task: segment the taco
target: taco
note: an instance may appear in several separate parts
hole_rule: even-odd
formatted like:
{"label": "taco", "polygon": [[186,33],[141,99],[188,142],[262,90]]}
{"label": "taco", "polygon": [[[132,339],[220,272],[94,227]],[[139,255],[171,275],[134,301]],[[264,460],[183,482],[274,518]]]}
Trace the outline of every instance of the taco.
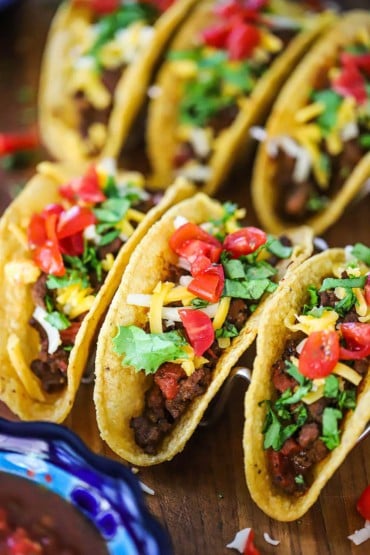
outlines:
{"label": "taco", "polygon": [[53,20],[46,45],[41,72],[39,100],[40,131],[45,145],[58,161],[78,161],[105,156],[117,157],[145,99],[152,75],[168,40],[194,4],[196,0],[152,0],[134,1],[73,0],[62,3]]}
{"label": "taco", "polygon": [[239,155],[245,152],[249,127],[264,118],[275,95],[303,53],[335,17],[329,12],[318,14],[308,13],[306,5],[279,0],[243,1],[239,0],[223,1],[202,0],[183,25],[169,49],[166,62],[161,66],[156,84],[159,94],[149,102],[147,133],[148,154],[152,168],[153,182],[159,185],[166,183],[175,175],[185,175],[210,194],[214,193],[226,176]]}
{"label": "taco", "polygon": [[354,446],[370,418],[370,249],[361,243],[345,249],[330,249],[307,260],[299,267],[269,304],[269,313],[261,317],[252,381],[245,398],[245,411],[244,448],[246,480],[252,497],[259,507],[272,518],[283,521],[297,520],[314,504],[324,486]]}
{"label": "taco", "polygon": [[334,223],[370,177],[370,60],[370,12],[353,11],[347,14],[314,46],[296,69],[283,89],[271,113],[257,157],[252,183],[252,199],[260,221],[269,230],[276,233],[288,227],[305,224],[312,226],[316,233],[320,233]]}
{"label": "taco", "polygon": [[254,340],[261,312],[271,293],[278,288],[278,282],[302,260],[311,254],[312,236],[308,227],[289,237],[275,238],[254,227],[240,227],[237,220],[245,213],[231,203],[221,204],[200,193],[169,210],[150,230],[132,257],[108,312],[98,338],[94,396],[98,424],[102,437],[117,454],[136,465],[151,465],[168,460],[181,451],[199,422],[209,403],[240,356]]}
{"label": "taco", "polygon": [[0,397],[14,413],[24,420],[36,419],[62,422],[70,410],[89,356],[89,351],[98,325],[118,285],[123,271],[133,250],[154,222],[173,204],[192,194],[193,187],[181,179],[163,195],[145,190],[143,175],[132,173],[117,174],[113,164],[105,160],[82,173],[78,170],[45,162],[40,164],[38,173],[6,210],[0,222],[0,318],[3,323],[0,333]]}

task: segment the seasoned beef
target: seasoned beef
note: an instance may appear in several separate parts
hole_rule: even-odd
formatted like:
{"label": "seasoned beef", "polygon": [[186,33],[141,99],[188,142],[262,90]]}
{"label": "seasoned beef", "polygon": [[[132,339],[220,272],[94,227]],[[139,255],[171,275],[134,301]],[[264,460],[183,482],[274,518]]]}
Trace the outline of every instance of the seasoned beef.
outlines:
{"label": "seasoned beef", "polygon": [[248,305],[246,301],[242,299],[235,299],[233,298],[230,303],[229,311],[227,317],[227,322],[228,322],[236,327],[239,332],[244,326],[247,319],[249,315],[249,310]]}
{"label": "seasoned beef", "polygon": [[222,131],[227,128],[231,126],[237,117],[239,112],[239,108],[236,103],[225,107],[218,111],[207,123],[207,127],[211,127],[214,132],[215,137]]}
{"label": "seasoned beef", "polygon": [[173,264],[170,264],[167,270],[167,280],[171,282],[178,283],[179,283],[180,279],[183,275],[187,275],[187,271],[178,266]]}
{"label": "seasoned beef", "polygon": [[46,309],[45,300],[46,295],[48,294],[48,290],[46,284],[47,278],[47,274],[42,273],[34,284],[33,284],[31,292],[34,305],[42,307],[44,309]]}
{"label": "seasoned beef", "polygon": [[[178,367],[177,375],[178,379],[178,391],[175,397],[170,399],[166,398],[161,389],[155,381],[145,394],[145,401],[143,413],[139,416],[131,419],[130,426],[134,431],[135,441],[147,454],[156,454],[159,446],[164,437],[173,427],[178,419],[184,412],[194,398],[205,392],[211,380],[211,370],[206,367],[201,368],[195,371],[191,376],[187,377],[181,366],[173,363],[164,363],[164,368],[171,372],[174,370],[173,365]],[[157,380],[159,384],[164,377],[160,375],[160,379]],[[160,367],[157,372],[161,372],[162,367]],[[163,391],[167,391],[164,386]]]}
{"label": "seasoned beef", "polygon": [[359,320],[359,316],[356,311],[355,307],[351,307],[353,308],[348,312],[345,315],[342,320],[343,323],[354,322],[358,322]]}
{"label": "seasoned beef", "polygon": [[61,348],[59,348],[54,354],[42,353],[40,357],[31,362],[31,370],[40,380],[44,391],[48,393],[55,393],[60,391],[66,387],[67,380],[68,352]]}
{"label": "seasoned beef", "polygon": [[295,479],[296,473],[292,461],[280,451],[275,451],[271,448],[266,451],[269,466],[273,482],[277,487],[289,494],[302,494],[306,489],[304,485],[296,483]]}
{"label": "seasoned beef", "polygon": [[359,374],[364,375],[368,372],[370,365],[370,357],[367,357],[367,358],[359,360],[355,360],[354,363],[354,370],[359,373]]}
{"label": "seasoned beef", "polygon": [[335,304],[339,300],[336,296],[334,292],[335,291],[326,290],[328,291],[325,291],[319,292],[320,304],[321,306],[334,308]]}
{"label": "seasoned beef", "polygon": [[276,390],[282,393],[283,392],[288,389],[293,389],[297,385],[297,381],[293,377],[289,375],[284,371],[285,367],[285,362],[281,359],[274,364],[272,369],[273,373],[272,378],[273,384]]}
{"label": "seasoned beef", "polygon": [[301,447],[306,448],[313,444],[313,443],[319,436],[320,431],[318,426],[316,422],[312,422],[304,425],[301,429],[299,433],[298,442]]}
{"label": "seasoned beef", "polygon": [[43,352],[47,352],[48,348],[48,338],[44,328],[40,325],[38,321],[32,317],[29,321],[29,325],[35,329],[38,333],[40,338],[40,351]]}
{"label": "seasoned beef", "polygon": [[308,406],[307,406],[310,418],[315,422],[321,424],[322,420],[322,415],[325,408],[328,405],[329,401],[327,398],[323,397]]}
{"label": "seasoned beef", "polygon": [[102,260],[110,253],[114,255],[116,255],[120,249],[123,244],[123,240],[119,237],[116,237],[114,240],[107,244],[98,248],[98,257],[101,261]]}
{"label": "seasoned beef", "polygon": [[173,162],[175,169],[183,166],[189,161],[196,158],[196,155],[193,146],[188,142],[180,142],[177,146],[174,157]]}

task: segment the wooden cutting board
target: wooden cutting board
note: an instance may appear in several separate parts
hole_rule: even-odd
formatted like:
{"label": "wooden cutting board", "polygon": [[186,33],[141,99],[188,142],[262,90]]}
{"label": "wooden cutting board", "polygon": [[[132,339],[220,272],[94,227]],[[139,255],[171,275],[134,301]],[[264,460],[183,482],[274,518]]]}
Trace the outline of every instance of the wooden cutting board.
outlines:
{"label": "wooden cutting board", "polygon": [[[175,555],[220,555],[234,552],[225,548],[238,530],[247,526],[255,529],[256,543],[262,554],[287,555],[364,555],[370,553],[370,541],[356,548],[346,537],[364,524],[354,505],[360,493],[370,481],[370,439],[356,447],[325,488],[316,504],[301,520],[290,524],[275,522],[264,515],[251,500],[245,483],[242,450],[243,402],[245,387],[241,382],[234,388],[223,415],[213,427],[198,429],[182,453],[171,462],[139,471],[139,478],[154,490],[155,494],[146,498],[151,510],[167,528],[172,538]],[[0,131],[14,131],[35,119],[36,93],[41,57],[48,26],[58,3],[54,0],[24,0],[16,3],[12,10],[0,13]],[[66,423],[74,431],[96,452],[118,459],[100,439],[96,425],[91,385],[81,385],[74,408]],[[359,241],[369,243],[370,196],[348,211],[324,236],[330,246],[342,246]],[[248,189],[248,170],[233,177],[218,196],[223,200],[230,199],[248,208],[249,221],[252,225],[258,223],[251,207]],[[33,171],[31,166],[23,170],[11,171],[0,170],[0,208],[1,212]],[[370,1],[348,1],[343,6],[370,8]],[[276,547],[268,544],[262,536],[266,532],[281,543]],[[5,406],[0,405],[0,416],[14,418]],[[245,356],[245,363],[250,364],[253,358],[253,352]]]}

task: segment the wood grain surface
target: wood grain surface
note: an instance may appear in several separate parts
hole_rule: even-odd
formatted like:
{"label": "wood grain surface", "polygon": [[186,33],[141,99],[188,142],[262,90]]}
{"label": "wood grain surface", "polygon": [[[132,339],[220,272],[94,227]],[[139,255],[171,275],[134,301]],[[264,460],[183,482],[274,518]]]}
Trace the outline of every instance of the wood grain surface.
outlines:
{"label": "wood grain surface", "polygon": [[[243,404],[244,386],[240,383],[233,391],[222,417],[212,428],[198,429],[182,453],[171,462],[154,467],[140,470],[139,478],[156,492],[146,498],[150,508],[168,530],[172,538],[175,555],[221,555],[233,552],[225,547],[239,529],[249,526],[254,528],[256,536],[255,542],[262,554],[287,555],[364,555],[370,553],[370,541],[356,548],[346,537],[364,524],[355,507],[356,499],[370,480],[370,438],[357,446],[327,485],[313,508],[299,521],[288,524],[273,521],[263,514],[251,500],[245,483],[242,453]],[[0,13],[0,131],[14,131],[36,121],[36,99],[41,57],[49,24],[58,3],[54,0],[19,0],[12,8]],[[81,385],[72,413],[66,422],[95,452],[116,458],[99,438],[92,399],[92,386]],[[341,246],[358,241],[369,242],[370,199],[368,198],[351,207],[346,213],[324,236],[330,246]],[[250,167],[245,167],[231,178],[218,197],[231,199],[248,208],[250,224],[258,223],[251,207],[248,189]],[[17,170],[0,169],[0,207],[1,213],[33,171],[34,160],[25,169]],[[370,1],[348,0],[342,6],[370,8]],[[264,532],[281,541],[278,547],[267,544],[263,537]],[[14,418],[5,406],[0,405],[0,416]],[[252,363],[253,352],[246,355],[246,363]],[[46,157],[46,153],[40,152],[39,158]]]}

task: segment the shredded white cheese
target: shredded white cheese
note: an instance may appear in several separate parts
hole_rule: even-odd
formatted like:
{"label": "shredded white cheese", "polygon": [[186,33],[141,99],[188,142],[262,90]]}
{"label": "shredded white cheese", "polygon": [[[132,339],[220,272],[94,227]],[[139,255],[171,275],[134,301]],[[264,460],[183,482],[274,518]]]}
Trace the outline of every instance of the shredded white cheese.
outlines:
{"label": "shredded white cheese", "polygon": [[364,527],[358,530],[357,530],[352,534],[348,536],[348,539],[352,541],[355,545],[359,545],[370,539],[370,521],[365,521]]}
{"label": "shredded white cheese", "polygon": [[262,127],[258,126],[253,126],[249,129],[249,133],[251,137],[260,142],[264,142],[267,138],[267,134],[266,130]]}
{"label": "shredded white cheese", "polygon": [[226,545],[227,548],[234,549],[238,550],[241,553],[243,553],[248,537],[251,531],[251,528],[245,528],[237,532],[232,542]]}
{"label": "shredded white cheese", "polygon": [[276,540],[270,537],[270,535],[266,532],[264,532],[263,537],[264,535],[264,540],[271,545],[276,546],[280,544],[280,540]]}
{"label": "shredded white cheese", "polygon": [[328,249],[329,247],[328,243],[322,238],[320,237],[315,237],[313,241],[314,242],[314,246],[320,251],[324,251]]}
{"label": "shredded white cheese", "polygon": [[177,229],[186,224],[187,222],[188,224],[188,219],[182,216],[176,216],[176,217],[174,220],[174,228]]}
{"label": "shredded white cheese", "polygon": [[140,486],[143,492],[144,492],[150,495],[155,495],[155,491],[151,488],[145,484],[143,482],[139,481]]}
{"label": "shredded white cheese", "polygon": [[48,339],[48,353],[53,354],[57,349],[61,342],[59,331],[48,322],[45,319],[47,313],[41,306],[37,306],[33,313],[33,317],[44,329]]}

